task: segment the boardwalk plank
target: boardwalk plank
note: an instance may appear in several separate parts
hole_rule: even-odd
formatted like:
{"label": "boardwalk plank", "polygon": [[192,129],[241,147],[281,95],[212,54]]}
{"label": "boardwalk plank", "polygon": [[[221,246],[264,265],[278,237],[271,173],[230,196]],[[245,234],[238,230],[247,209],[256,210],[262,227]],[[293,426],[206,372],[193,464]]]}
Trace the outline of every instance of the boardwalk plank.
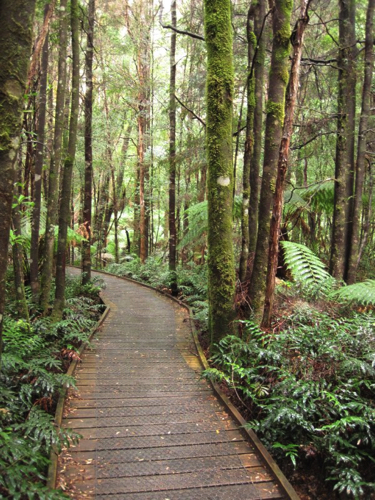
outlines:
{"label": "boardwalk plank", "polygon": [[200,364],[191,339],[189,324],[180,308],[152,291],[112,277],[104,277],[107,287],[104,293],[113,306],[111,312],[93,340],[92,347],[83,354],[81,363],[77,370],[77,390],[70,390],[64,411],[63,425],[74,429],[82,435],[80,442],[62,453],[59,460],[59,481],[72,499],[177,500],[258,500],[283,497],[273,477],[263,464],[239,427],[225,411],[214,395],[208,383],[200,378]]}

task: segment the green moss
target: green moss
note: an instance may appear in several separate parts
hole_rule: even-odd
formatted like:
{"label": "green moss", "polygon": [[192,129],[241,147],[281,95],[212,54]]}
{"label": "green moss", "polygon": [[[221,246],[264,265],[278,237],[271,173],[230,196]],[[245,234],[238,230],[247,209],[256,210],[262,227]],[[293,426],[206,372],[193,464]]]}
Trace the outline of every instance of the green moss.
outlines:
{"label": "green moss", "polygon": [[282,124],[284,120],[284,102],[278,103],[274,102],[269,99],[266,104],[266,110],[267,114],[271,114]]}

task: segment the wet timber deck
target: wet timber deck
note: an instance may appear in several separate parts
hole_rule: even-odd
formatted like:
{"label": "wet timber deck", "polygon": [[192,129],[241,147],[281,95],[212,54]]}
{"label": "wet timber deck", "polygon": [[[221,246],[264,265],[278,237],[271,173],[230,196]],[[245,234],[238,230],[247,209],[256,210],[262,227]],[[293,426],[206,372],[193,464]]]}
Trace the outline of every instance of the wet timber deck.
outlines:
{"label": "wet timber deck", "polygon": [[199,379],[201,368],[192,339],[186,312],[176,304],[156,292],[133,283],[105,275],[106,288],[104,294],[111,307],[109,315],[95,336],[92,349],[86,351],[76,373],[78,392],[70,393],[65,405],[63,425],[76,430],[83,436],[78,445],[63,452],[59,459],[58,472],[58,485],[63,486],[71,498],[119,499],[134,500],[244,500],[284,498],[275,481],[235,422],[229,416],[214,395],[208,383]]}

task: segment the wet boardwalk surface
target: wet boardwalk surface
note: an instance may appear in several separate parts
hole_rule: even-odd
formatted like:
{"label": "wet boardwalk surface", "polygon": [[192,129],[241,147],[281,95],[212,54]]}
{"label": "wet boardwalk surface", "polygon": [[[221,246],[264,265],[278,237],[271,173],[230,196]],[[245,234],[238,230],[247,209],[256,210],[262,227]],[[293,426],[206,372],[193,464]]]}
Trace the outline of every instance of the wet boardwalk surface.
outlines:
{"label": "wet boardwalk surface", "polygon": [[201,368],[192,340],[187,313],[177,305],[153,291],[133,283],[105,275],[106,289],[104,294],[111,307],[111,312],[95,336],[90,350],[86,350],[81,363],[76,373],[78,392],[71,392],[65,405],[63,425],[74,429],[82,435],[79,444],[63,452],[59,460],[58,485],[64,487],[68,495],[73,499],[180,500],[235,500],[283,498],[272,476],[262,464],[244,435],[217,400],[208,384],[200,379]]}

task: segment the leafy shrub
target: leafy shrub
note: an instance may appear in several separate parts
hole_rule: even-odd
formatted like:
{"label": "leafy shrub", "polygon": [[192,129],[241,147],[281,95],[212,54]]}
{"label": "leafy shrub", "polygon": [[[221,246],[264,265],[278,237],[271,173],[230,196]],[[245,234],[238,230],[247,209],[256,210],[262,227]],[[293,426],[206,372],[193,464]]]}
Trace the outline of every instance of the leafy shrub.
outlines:
{"label": "leafy shrub", "polygon": [[350,319],[337,320],[316,311],[307,318],[292,316],[288,327],[278,335],[265,334],[250,322],[245,322],[246,334],[244,339],[233,336],[226,337],[219,343],[217,352],[212,359],[216,367],[206,371],[204,376],[224,381],[236,390],[251,412],[249,426],[259,433],[269,448],[274,447],[276,452],[283,453],[296,463],[298,458],[315,456],[324,459],[327,472],[327,480],[332,481],[335,489],[357,498],[368,489],[373,489],[375,485],[362,478],[361,465],[372,460],[375,446],[375,410],[372,394],[375,384],[375,337],[373,316],[357,315]]}

